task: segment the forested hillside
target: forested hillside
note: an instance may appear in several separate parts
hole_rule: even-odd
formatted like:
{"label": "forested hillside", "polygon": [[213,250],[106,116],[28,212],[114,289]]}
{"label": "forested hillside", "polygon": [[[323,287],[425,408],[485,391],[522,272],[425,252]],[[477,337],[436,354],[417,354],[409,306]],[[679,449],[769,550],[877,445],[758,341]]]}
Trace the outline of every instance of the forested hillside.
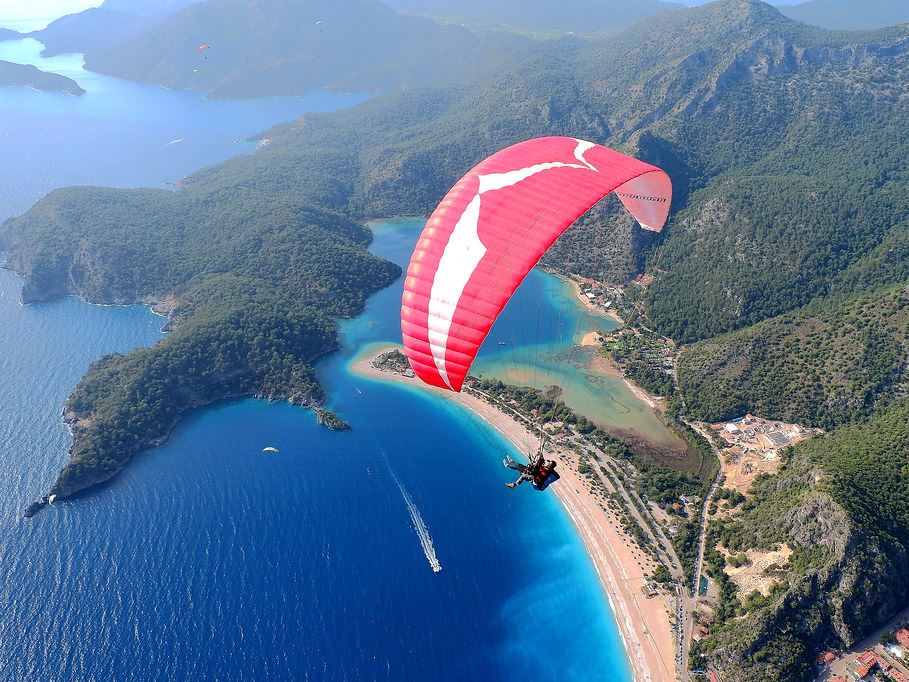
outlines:
{"label": "forested hillside", "polygon": [[[706,654],[711,664],[724,678],[738,682],[793,681],[814,679],[817,651],[850,647],[901,609],[909,602],[909,401],[905,400],[873,417],[837,431],[827,437],[799,444],[787,452],[785,465],[778,476],[759,478],[742,514],[719,524],[712,534],[723,549],[738,553],[750,549],[775,549],[785,542],[794,552],[785,565],[776,567],[770,596],[740,595],[746,606],[727,600],[711,635],[693,653],[694,664],[703,665],[700,653]],[[716,552],[712,565],[715,576],[721,571]]]}
{"label": "forested hillside", "polygon": [[106,0],[100,6],[90,8],[78,13],[64,16],[52,22],[46,28],[27,34],[45,44],[41,54],[46,56],[67,53],[98,52],[115,46],[139,35],[183,7],[192,4],[196,0]]}
{"label": "forested hillside", "polygon": [[[795,309],[835,289],[844,278],[859,276],[860,262],[874,251],[881,259],[904,238],[909,209],[906,193],[909,109],[904,93],[909,71],[909,28],[862,34],[833,34],[789,21],[765,4],[740,0],[649,19],[620,36],[590,43],[569,39],[550,42],[518,56],[514,63],[476,87],[409,91],[330,118],[311,118],[281,131],[282,148],[196,177],[231,188],[251,177],[270,177],[309,193],[312,179],[293,176],[293,159],[303,159],[336,176],[332,191],[342,186],[348,196],[326,196],[366,215],[427,212],[466,168],[499,147],[534,135],[569,134],[607,142],[668,168],[674,180],[676,213],[663,243],[633,227],[622,213],[602,206],[596,233],[575,228],[549,263],[572,267],[583,274],[620,280],[634,273],[648,249],[649,267],[668,271],[653,288],[648,302],[656,328],[681,341],[705,338]],[[321,160],[340,155],[347,160],[326,166]],[[353,142],[350,130],[362,130]]]}
{"label": "forested hillside", "polygon": [[493,70],[513,48],[526,41],[514,35],[479,35],[461,28],[440,25],[428,19],[399,15],[377,0],[212,0],[186,8],[133,39],[106,50],[88,52],[85,65],[92,70],[123,78],[175,88],[208,91],[211,97],[248,97],[274,95],[300,95],[318,88],[358,92],[380,92],[398,88],[447,83],[464,79],[465,71]]}
{"label": "forested hillside", "polygon": [[849,298],[839,297],[806,306],[796,312],[768,320],[739,331],[715,337],[686,347],[681,357],[678,370],[680,385],[687,399],[690,417],[716,422],[739,417],[749,412],[771,419],[809,424],[827,429],[865,417],[878,403],[891,401],[909,392],[909,285],[904,284]]}
{"label": "forested hillside", "polygon": [[59,91],[78,96],[84,94],[85,90],[78,85],[74,80],[59,74],[43,71],[32,65],[18,64],[0,60],[0,87],[28,87],[40,90]]}
{"label": "forested hillside", "polygon": [[[896,532],[878,516],[862,512],[855,497],[834,496],[825,480],[856,486],[880,457],[887,486],[905,473],[906,281],[909,274],[909,27],[858,33],[834,33],[794,22],[757,0],[726,0],[653,17],[616,36],[589,41],[570,36],[530,45],[500,45],[494,69],[438,67],[442,38],[426,48],[403,42],[424,55],[419,72],[379,58],[368,71],[343,60],[300,73],[343,74],[348,84],[380,73],[429,74],[434,86],[402,89],[345,112],[305,117],[262,134],[271,142],[259,151],[193,174],[175,192],[81,188],[55,192],[0,229],[0,244],[25,280],[24,298],[38,301],[72,292],[105,303],[177,297],[172,336],[152,349],[106,360],[93,369],[69,402],[77,434],[72,463],[57,484],[61,493],[121,467],[128,455],[165,434],[184,408],[218,398],[251,393],[317,400],[308,362],[335,342],[330,316],[353,314],[369,292],[394,278],[396,270],[363,252],[367,237],[356,221],[375,216],[426,214],[468,167],[507,144],[538,135],[565,134],[610,144],[668,169],[675,186],[673,217],[664,235],[641,232],[611,200],[595,208],[547,257],[552,267],[622,283],[645,266],[657,276],[646,301],[650,322],[658,330],[691,346],[682,357],[679,379],[694,416],[718,418],[749,410],[835,429],[829,437],[797,448],[778,479],[762,480],[742,519],[721,530],[726,542],[758,547],[760,526],[807,549],[828,517],[833,546],[800,553],[772,599],[747,600],[753,613],[721,630],[707,649],[713,663],[736,680],[800,680],[818,645],[855,636],[897,602],[883,602],[881,585],[905,604],[906,581],[898,549],[862,541]],[[268,59],[231,72],[245,57],[237,37],[224,27],[225,62],[218,61],[219,41],[178,27],[172,23],[166,40],[132,47],[143,59],[121,61],[132,77],[192,87],[191,70],[210,60],[213,80],[199,83],[239,95],[247,83],[281,84],[281,78],[246,78],[273,60],[283,42],[257,47]],[[878,487],[869,498],[893,519],[906,515],[907,501],[873,477]],[[417,19],[379,13],[359,59],[370,61],[384,16],[396,26]],[[308,37],[323,19],[290,14]],[[796,622],[796,614],[809,599],[814,604],[807,622]],[[213,45],[207,60],[195,49],[201,41]],[[767,666],[775,659],[783,676],[772,677]],[[745,662],[756,672],[748,678],[736,666]],[[848,567],[842,559],[867,546]],[[745,607],[729,598],[728,613]]]}
{"label": "forested hillside", "polygon": [[67,404],[67,417],[76,435],[69,461],[49,493],[66,497],[115,475],[136,453],[163,441],[180,416],[188,409],[232,397],[256,395],[319,406],[323,396],[311,369],[312,360],[339,345],[333,318],[351,316],[361,309],[368,295],[399,277],[400,269],[365,252],[371,237],[366,228],[334,213],[302,203],[272,204],[267,195],[250,192],[203,198],[160,190],[131,191],[73,188],[53,192],[25,217],[8,223],[0,239],[0,248],[13,251],[8,265],[26,274],[23,300],[45,300],[72,292],[93,303],[125,303],[141,300],[173,307],[168,337],[154,347],[103,359],[93,366]]}

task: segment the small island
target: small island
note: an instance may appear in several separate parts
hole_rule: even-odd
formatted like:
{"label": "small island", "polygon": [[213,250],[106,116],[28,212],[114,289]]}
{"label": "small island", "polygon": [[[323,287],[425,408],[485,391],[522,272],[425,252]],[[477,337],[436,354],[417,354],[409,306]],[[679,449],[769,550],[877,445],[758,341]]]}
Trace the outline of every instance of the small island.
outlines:
{"label": "small island", "polygon": [[34,66],[14,63],[0,60],[0,86],[11,87],[27,87],[39,90],[64,92],[78,97],[86,92],[75,80],[59,74],[43,71]]}
{"label": "small island", "polygon": [[345,431],[350,430],[350,424],[345,420],[340,417],[333,411],[319,407],[315,410],[318,423],[331,430],[340,431]]}

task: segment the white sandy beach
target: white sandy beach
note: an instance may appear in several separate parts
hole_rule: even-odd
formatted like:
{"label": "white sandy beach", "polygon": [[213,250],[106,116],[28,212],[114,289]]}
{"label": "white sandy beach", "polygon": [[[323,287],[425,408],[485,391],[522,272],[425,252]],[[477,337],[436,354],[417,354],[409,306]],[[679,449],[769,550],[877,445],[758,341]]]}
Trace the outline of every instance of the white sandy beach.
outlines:
{"label": "white sandy beach", "polygon": [[[614,613],[636,682],[673,682],[677,679],[674,666],[675,646],[670,626],[670,599],[664,595],[647,599],[640,589],[653,568],[643,554],[622,531],[614,517],[602,509],[598,501],[576,470],[576,463],[569,453],[560,456],[562,480],[552,488],[574,524],[586,547]],[[417,380],[377,369],[372,364],[373,359],[392,347],[387,347],[357,359],[351,367],[356,374],[403,383],[442,395],[461,404],[495,428],[521,452],[528,452],[537,448],[537,438],[515,419],[477,397],[464,393],[454,393],[426,386]]]}

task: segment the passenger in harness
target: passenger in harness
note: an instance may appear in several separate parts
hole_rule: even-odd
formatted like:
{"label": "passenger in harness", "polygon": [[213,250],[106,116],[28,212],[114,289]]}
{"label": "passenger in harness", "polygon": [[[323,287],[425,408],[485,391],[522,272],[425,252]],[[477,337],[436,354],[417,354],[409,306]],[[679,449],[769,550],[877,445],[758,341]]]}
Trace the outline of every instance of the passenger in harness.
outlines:
{"label": "passenger in harness", "polygon": [[547,461],[541,449],[529,465],[521,464],[507,455],[503,461],[503,465],[507,468],[515,470],[521,473],[518,479],[505,485],[512,489],[526,481],[530,481],[536,490],[542,491],[561,477],[555,470],[557,463],[552,460]]}

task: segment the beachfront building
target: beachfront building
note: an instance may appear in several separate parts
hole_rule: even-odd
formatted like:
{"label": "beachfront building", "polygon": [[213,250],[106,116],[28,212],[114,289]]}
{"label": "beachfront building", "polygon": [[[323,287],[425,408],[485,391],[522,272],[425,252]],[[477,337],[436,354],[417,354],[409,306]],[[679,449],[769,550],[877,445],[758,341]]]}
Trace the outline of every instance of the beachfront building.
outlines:
{"label": "beachfront building", "polygon": [[861,654],[847,665],[846,670],[851,680],[858,682],[871,682],[877,678],[877,673],[881,673],[894,682],[909,682],[909,676],[902,672],[886,661],[875,650],[867,650]]}
{"label": "beachfront building", "polygon": [[894,636],[898,644],[909,653],[909,628],[903,627],[894,632]]}

